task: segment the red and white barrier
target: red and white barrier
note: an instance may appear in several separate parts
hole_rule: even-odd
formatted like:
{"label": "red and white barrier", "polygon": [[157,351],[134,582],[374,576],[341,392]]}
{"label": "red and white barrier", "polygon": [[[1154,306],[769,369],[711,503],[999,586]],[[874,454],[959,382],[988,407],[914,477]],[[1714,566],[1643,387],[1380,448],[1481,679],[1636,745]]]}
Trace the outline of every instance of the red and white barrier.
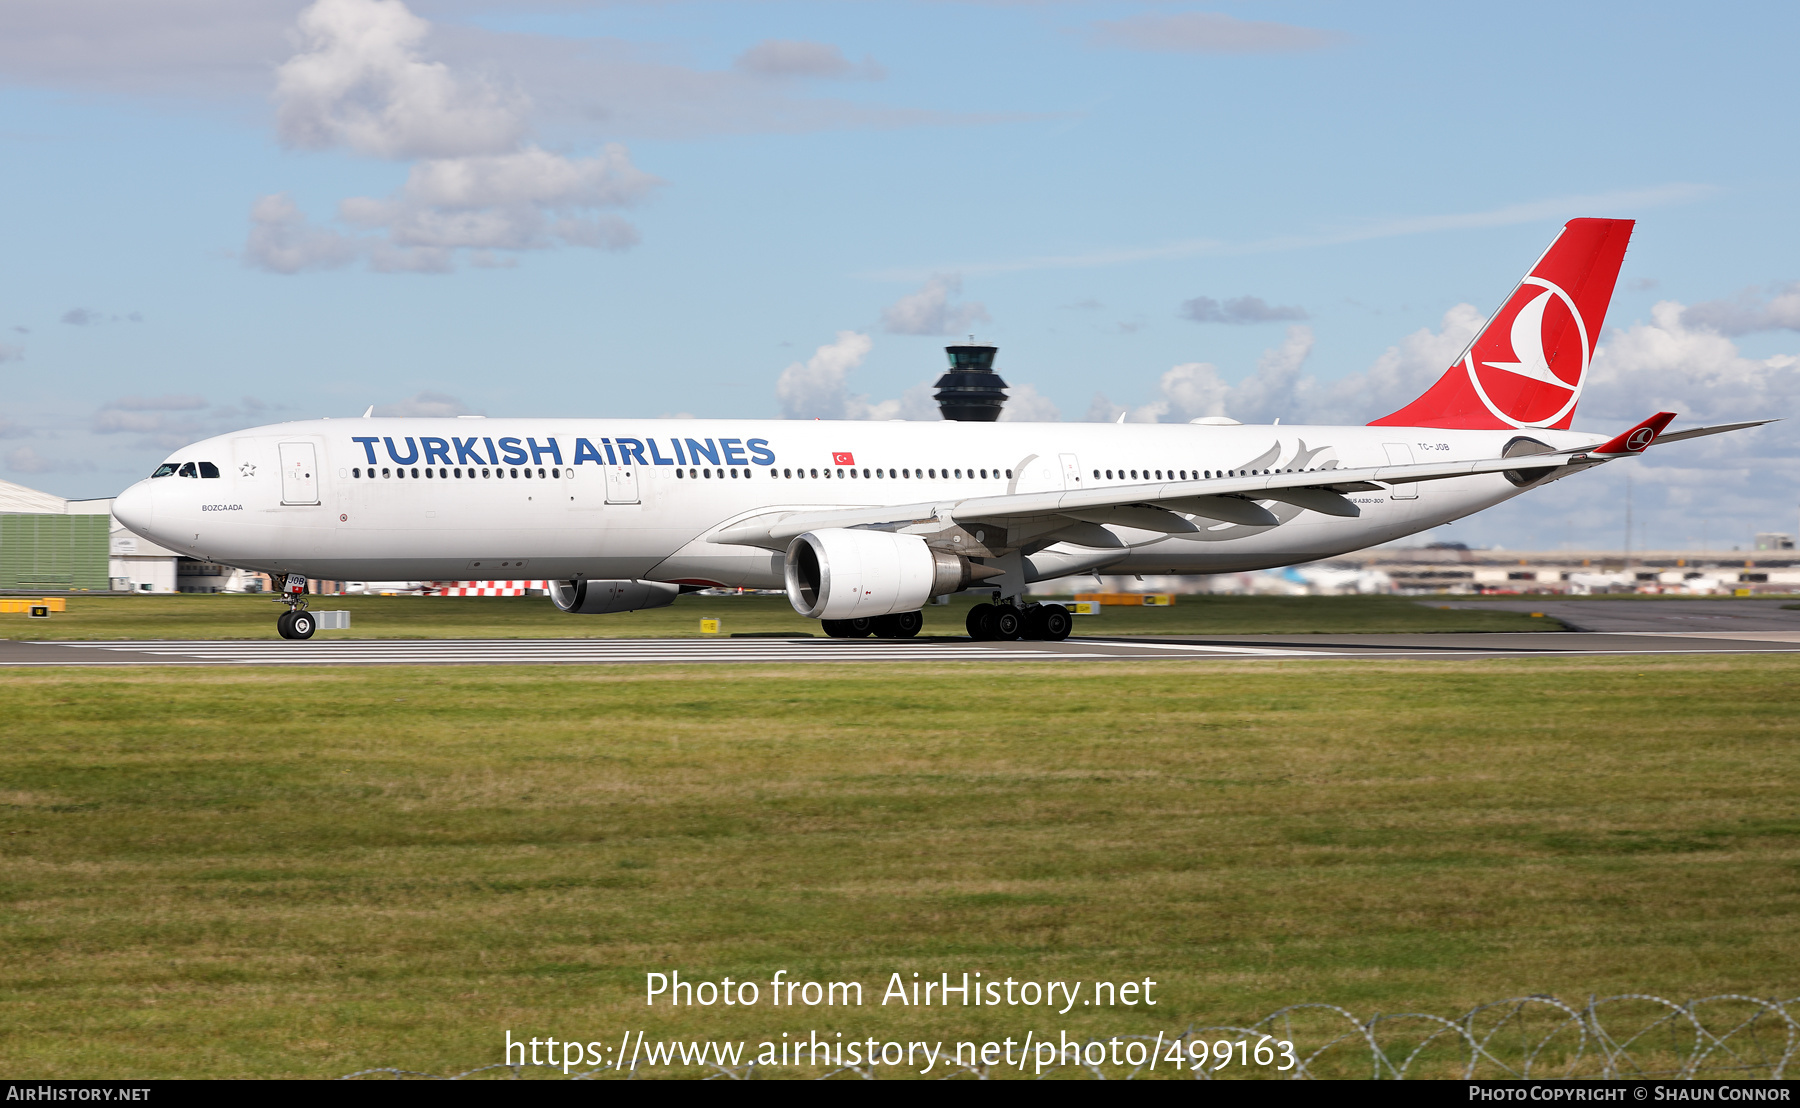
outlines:
{"label": "red and white barrier", "polygon": [[548,591],[550,584],[547,580],[506,580],[472,581],[433,581],[424,583],[421,595],[432,596],[521,596],[533,591],[542,593]]}

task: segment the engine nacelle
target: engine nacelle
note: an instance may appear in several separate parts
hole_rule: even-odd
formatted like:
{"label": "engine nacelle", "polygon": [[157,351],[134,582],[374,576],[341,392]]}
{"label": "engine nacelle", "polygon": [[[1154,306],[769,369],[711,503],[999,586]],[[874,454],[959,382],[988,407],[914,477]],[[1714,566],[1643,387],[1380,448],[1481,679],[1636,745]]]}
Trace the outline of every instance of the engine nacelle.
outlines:
{"label": "engine nacelle", "polygon": [[559,610],[575,614],[608,614],[662,607],[671,604],[681,591],[679,585],[643,580],[578,580],[550,582],[549,595]]}
{"label": "engine nacelle", "polygon": [[785,575],[789,601],[798,613],[809,618],[832,619],[864,618],[920,610],[932,596],[966,589],[973,576],[971,562],[961,556],[932,550],[921,536],[879,531],[844,529],[823,529],[798,536],[787,549]]}

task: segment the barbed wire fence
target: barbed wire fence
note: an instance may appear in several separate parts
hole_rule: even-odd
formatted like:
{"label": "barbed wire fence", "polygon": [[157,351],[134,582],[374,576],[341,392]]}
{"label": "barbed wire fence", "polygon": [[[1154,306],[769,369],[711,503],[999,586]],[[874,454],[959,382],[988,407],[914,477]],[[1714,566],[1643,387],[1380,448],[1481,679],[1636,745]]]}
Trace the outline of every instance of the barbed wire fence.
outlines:
{"label": "barbed wire fence", "polygon": [[[1083,1038],[1078,1062],[1035,1075],[1065,1077],[1072,1071],[1103,1081],[1167,1075],[1204,1079],[1664,1079],[1782,1080],[1800,1047],[1800,996],[1783,1001],[1726,993],[1678,1003],[1655,995],[1636,993],[1591,998],[1579,1007],[1550,995],[1520,996],[1479,1005],[1452,1019],[1428,1013],[1378,1013],[1363,1020],[1335,1004],[1307,1003],[1283,1007],[1249,1025],[1192,1025],[1178,1035],[1123,1035]],[[761,1075],[792,1077],[796,1066],[660,1066],[656,1071],[634,1058],[629,1065],[607,1066],[565,1075],[571,1080],[640,1079],[678,1072],[711,1080],[749,1080]],[[373,1078],[447,1080],[564,1077],[541,1067],[497,1063],[446,1076],[383,1066],[344,1075],[344,1080]],[[944,1063],[943,1079],[987,1079],[1024,1073],[1023,1067]],[[879,1079],[884,1070],[897,1077],[918,1075],[893,1064],[827,1068],[818,1079]],[[1106,1065],[1107,1059],[1140,1043],[1137,1063]],[[1087,1061],[1094,1046],[1102,1047],[1100,1065]]]}

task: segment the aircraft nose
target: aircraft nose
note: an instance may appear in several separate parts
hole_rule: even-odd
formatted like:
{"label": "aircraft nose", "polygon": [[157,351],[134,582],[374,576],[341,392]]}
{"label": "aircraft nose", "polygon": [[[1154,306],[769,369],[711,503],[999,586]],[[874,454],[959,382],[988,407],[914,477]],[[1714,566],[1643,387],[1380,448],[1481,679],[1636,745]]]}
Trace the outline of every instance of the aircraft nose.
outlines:
{"label": "aircraft nose", "polygon": [[149,485],[149,480],[137,482],[123,491],[113,501],[112,514],[129,529],[140,534],[147,534],[154,524],[154,497]]}

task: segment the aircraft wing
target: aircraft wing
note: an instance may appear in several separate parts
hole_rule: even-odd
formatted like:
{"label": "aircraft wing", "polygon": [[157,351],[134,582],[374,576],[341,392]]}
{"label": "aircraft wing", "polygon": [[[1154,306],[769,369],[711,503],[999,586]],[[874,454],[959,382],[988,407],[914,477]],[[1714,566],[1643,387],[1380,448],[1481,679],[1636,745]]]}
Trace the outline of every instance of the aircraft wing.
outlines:
{"label": "aircraft wing", "polygon": [[1582,468],[1599,462],[1571,451],[1501,458],[1358,468],[1332,468],[1183,481],[1175,481],[977,497],[865,508],[773,512],[729,523],[705,537],[711,542],[783,550],[797,536],[819,528],[901,526],[935,523],[942,526],[987,522],[999,523],[1036,517],[1065,517],[1071,521],[1117,524],[1170,533],[1192,532],[1200,529],[1176,511],[1228,522],[1273,525],[1276,518],[1254,501],[1278,500],[1334,515],[1355,516],[1361,512],[1343,493],[1381,490],[1385,484],[1427,481],[1522,469]]}
{"label": "aircraft wing", "polygon": [[[1354,517],[1361,511],[1344,493],[1381,490],[1385,486],[1516,470],[1583,469],[1660,444],[1758,426],[1775,420],[1759,420],[1652,435],[1648,444],[1623,447],[1622,453],[1608,454],[1593,446],[1511,457],[1356,468],[1331,468],[1016,494],[821,511],[774,511],[727,523],[705,537],[715,543],[784,550],[795,537],[815,529],[866,527],[934,531],[982,523],[1014,526],[1031,521],[1070,528],[1107,523],[1173,534],[1197,532],[1200,527],[1184,516],[1252,525],[1275,525],[1276,517],[1255,501],[1272,499],[1331,515]],[[1638,426],[1660,429],[1674,414],[1663,413]],[[1057,528],[1049,525],[1032,528],[1041,532]]]}

